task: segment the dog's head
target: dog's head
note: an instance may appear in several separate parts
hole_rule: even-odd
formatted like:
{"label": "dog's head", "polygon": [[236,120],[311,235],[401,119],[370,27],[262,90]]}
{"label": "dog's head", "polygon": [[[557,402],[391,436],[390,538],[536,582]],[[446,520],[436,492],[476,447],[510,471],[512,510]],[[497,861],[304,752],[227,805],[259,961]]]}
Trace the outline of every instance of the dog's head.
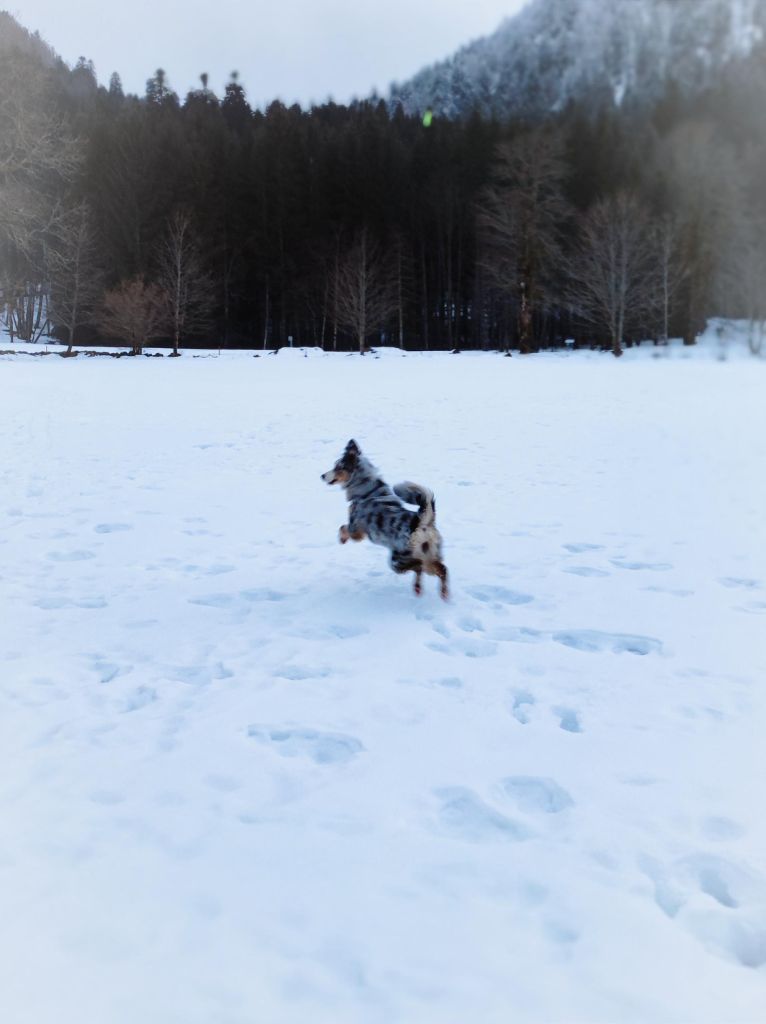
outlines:
{"label": "dog's head", "polygon": [[357,467],[361,453],[357,443],[352,439],[348,443],[342,455],[331,470],[321,475],[323,480],[329,485],[338,484],[345,486],[349,481]]}

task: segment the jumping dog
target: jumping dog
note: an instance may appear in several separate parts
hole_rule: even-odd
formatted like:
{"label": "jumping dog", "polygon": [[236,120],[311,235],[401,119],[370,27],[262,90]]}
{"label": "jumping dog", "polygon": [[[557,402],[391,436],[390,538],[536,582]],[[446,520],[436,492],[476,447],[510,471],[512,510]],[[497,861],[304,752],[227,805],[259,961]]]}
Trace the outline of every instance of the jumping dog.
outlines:
{"label": "jumping dog", "polygon": [[[422,573],[439,577],[441,598],[448,599],[448,571],[442,560],[442,538],[435,525],[435,503],[432,491],[411,482],[400,483],[392,489],[382,480],[373,466],[363,455],[355,441],[350,440],[340,458],[331,470],[321,475],[328,485],[339,484],[345,489],[349,502],[349,522],[339,528],[339,542],[344,545],[348,540],[360,541],[367,537],[374,543],[391,549],[390,564],[395,573],[415,572],[414,593],[420,596]],[[407,508],[405,504],[418,506],[417,513]]]}

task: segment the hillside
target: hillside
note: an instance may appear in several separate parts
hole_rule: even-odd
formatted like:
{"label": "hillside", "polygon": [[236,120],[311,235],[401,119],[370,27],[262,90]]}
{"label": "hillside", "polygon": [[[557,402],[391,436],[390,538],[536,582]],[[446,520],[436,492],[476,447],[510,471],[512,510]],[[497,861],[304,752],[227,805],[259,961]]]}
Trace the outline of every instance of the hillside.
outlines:
{"label": "hillside", "polygon": [[766,0],[695,0],[694,4],[672,0],[533,0],[515,16],[504,21],[495,33],[461,48],[454,56],[417,74],[411,81],[392,86],[390,101],[411,113],[428,108],[448,117],[461,117],[475,110],[502,118],[559,112],[571,101],[589,101],[594,107],[653,104],[672,84],[685,94],[698,94],[711,87],[725,69],[763,46],[766,35]]}

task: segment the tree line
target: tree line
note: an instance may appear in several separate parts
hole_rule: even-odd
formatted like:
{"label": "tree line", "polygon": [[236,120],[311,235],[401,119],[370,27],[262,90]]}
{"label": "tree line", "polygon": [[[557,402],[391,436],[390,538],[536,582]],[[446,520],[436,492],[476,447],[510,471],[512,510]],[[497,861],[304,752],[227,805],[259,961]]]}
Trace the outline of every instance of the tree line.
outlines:
{"label": "tree line", "polygon": [[766,203],[762,181],[766,152],[766,48],[724,74],[717,90],[692,98],[671,90],[651,108],[593,108],[586,98],[537,123],[470,117],[458,121],[410,116],[378,99],[302,109],[275,101],[264,111],[250,108],[244,87],[235,73],[219,98],[203,74],[199,87],[180,99],[159,69],[141,97],[124,94],[117,74],[101,87],[90,62],[82,58],[73,69],[16,48],[0,62],[0,283],[6,326],[18,339],[31,340],[50,328],[69,346],[117,340],[138,354],[146,344],[274,348],[290,344],[361,350],[382,342],[412,348],[488,348],[531,352],[570,340],[619,352],[628,343],[679,335],[691,345],[711,315],[742,316],[752,322],[752,347],[758,347],[766,318]]}

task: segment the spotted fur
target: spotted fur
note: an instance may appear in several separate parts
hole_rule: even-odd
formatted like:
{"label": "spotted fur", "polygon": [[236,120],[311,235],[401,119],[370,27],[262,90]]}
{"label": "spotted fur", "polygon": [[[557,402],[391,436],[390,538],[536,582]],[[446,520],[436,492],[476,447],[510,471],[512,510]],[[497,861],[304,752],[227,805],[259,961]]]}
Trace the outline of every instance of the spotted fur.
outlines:
{"label": "spotted fur", "polygon": [[[413,571],[415,575],[414,591],[421,594],[421,577],[423,573],[439,577],[441,597],[448,598],[448,571],[442,560],[442,538],[435,524],[435,504],[432,491],[411,482],[400,483],[392,489],[382,480],[373,466],[362,454],[355,441],[351,440],[332,469],[321,476],[328,485],[339,484],[345,489],[349,502],[349,522],[339,528],[339,541],[343,544],[350,540],[360,541],[367,537],[374,543],[391,549],[390,565],[397,574]],[[409,509],[405,505],[418,505],[418,512]]]}

